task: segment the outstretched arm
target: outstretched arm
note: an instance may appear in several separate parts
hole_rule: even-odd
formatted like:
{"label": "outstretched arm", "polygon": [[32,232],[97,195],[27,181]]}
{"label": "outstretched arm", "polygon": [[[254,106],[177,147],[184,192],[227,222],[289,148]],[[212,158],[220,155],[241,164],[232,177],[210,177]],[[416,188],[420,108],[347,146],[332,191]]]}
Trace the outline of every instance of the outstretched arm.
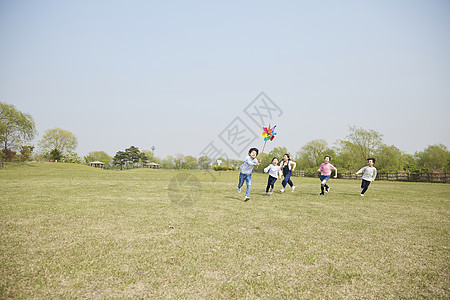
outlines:
{"label": "outstretched arm", "polygon": [[291,164],[291,170],[293,173],[294,169],[295,171],[296,163],[292,161],[290,162]]}

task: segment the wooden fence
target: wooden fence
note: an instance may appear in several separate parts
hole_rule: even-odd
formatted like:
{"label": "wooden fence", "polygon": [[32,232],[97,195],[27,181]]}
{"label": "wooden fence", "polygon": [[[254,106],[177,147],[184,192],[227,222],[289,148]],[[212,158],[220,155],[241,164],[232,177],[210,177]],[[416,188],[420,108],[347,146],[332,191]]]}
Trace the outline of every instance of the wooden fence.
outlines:
{"label": "wooden fence", "polygon": [[[399,181],[416,182],[429,182],[446,183],[450,183],[450,172],[414,172],[416,173],[408,172],[404,172],[400,171],[398,172],[394,172],[378,173],[376,179],[377,180]],[[337,177],[344,179],[356,179],[360,180],[362,176],[361,174],[357,175],[348,171],[343,173],[339,173]],[[316,174],[309,174],[303,171],[295,171],[293,176],[308,177],[320,177]]]}

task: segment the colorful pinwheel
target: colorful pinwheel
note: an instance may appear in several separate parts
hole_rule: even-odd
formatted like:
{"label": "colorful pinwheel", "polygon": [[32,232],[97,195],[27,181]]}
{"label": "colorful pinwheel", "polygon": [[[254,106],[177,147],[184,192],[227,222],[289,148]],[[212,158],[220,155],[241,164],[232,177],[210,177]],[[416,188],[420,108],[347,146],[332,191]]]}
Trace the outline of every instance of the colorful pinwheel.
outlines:
{"label": "colorful pinwheel", "polygon": [[263,127],[264,132],[260,135],[263,137],[264,137],[264,141],[268,141],[268,140],[272,141],[277,133],[274,130],[276,126],[276,125],[272,128],[270,127],[270,123],[267,129],[267,127]]}
{"label": "colorful pinwheel", "polygon": [[265,138],[264,139],[265,142],[263,148],[261,152],[261,158],[264,151],[267,141],[272,141],[275,137],[276,133],[277,134],[274,130],[276,127],[276,125],[271,128],[269,123],[268,129],[267,127],[263,127],[264,132],[260,135]]}

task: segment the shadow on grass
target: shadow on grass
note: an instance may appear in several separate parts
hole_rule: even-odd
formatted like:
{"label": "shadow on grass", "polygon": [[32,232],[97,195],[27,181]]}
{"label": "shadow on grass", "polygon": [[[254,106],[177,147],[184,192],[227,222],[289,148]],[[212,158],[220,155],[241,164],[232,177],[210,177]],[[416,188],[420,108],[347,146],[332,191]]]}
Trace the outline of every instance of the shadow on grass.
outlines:
{"label": "shadow on grass", "polygon": [[243,197],[233,196],[227,196],[224,198],[234,200],[241,202],[243,202]]}

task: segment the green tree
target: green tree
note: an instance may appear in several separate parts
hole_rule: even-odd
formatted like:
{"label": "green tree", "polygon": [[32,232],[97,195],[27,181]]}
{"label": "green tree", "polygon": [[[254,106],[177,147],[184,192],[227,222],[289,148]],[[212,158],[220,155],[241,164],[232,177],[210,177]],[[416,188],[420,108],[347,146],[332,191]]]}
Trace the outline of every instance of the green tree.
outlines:
{"label": "green tree", "polygon": [[62,157],[62,162],[69,163],[74,163],[81,164],[83,163],[82,159],[78,156],[78,154],[74,152],[69,152],[71,153],[64,154]]}
{"label": "green tree", "polygon": [[86,164],[90,163],[88,162],[99,161],[104,163],[109,166],[112,160],[112,157],[107,154],[106,152],[102,151],[92,151],[94,152],[89,152],[84,158]]}
{"label": "green tree", "polygon": [[179,153],[177,154],[176,154],[174,158],[175,168],[177,169],[181,169],[182,167],[182,165],[185,160],[185,156],[183,154]]}
{"label": "green tree", "polygon": [[[283,157],[284,154],[289,154],[289,153],[286,147],[275,147],[269,152],[269,156],[273,157],[277,157],[279,161],[281,161]],[[291,159],[293,159],[292,156]]]}
{"label": "green tree", "polygon": [[197,161],[201,168],[206,169],[207,169],[211,168],[210,161],[210,159],[206,156],[200,156]]}
{"label": "green tree", "polygon": [[[20,146],[32,140],[36,134],[35,124],[33,118],[28,114],[22,112],[16,109],[14,105],[10,105],[2,102],[0,102],[0,142],[3,148],[6,149],[6,154],[10,150],[19,150]],[[0,161],[0,166],[3,166],[3,158]]]}
{"label": "green tree", "polygon": [[298,168],[305,170],[318,168],[323,161],[325,155],[335,158],[335,154],[334,150],[330,149],[327,142],[322,139],[317,139],[311,141],[307,143],[298,151],[296,156],[296,160],[298,164]]}
{"label": "green tree", "polygon": [[359,156],[361,157],[361,161],[365,162],[368,158],[373,156],[377,151],[382,144],[383,146],[382,139],[383,135],[372,129],[367,130],[355,126],[349,127],[350,133],[346,137],[347,141],[353,144],[358,151]]}
{"label": "green tree", "polygon": [[126,154],[127,153],[130,160],[130,162],[132,162],[134,164],[138,163],[142,158],[142,156],[138,147],[132,146],[126,149],[125,150]]}
{"label": "green tree", "polygon": [[57,148],[55,148],[50,151],[49,156],[50,160],[52,160],[56,162],[59,161],[61,161],[62,157],[62,151]]}
{"label": "green tree", "polygon": [[199,165],[195,157],[188,155],[188,157],[187,155],[182,163],[182,168],[185,169],[194,169],[198,168]]}
{"label": "green tree", "polygon": [[31,160],[32,153],[34,149],[34,146],[28,146],[24,145],[20,147],[20,161],[27,161]]}
{"label": "green tree", "polygon": [[433,170],[445,170],[449,168],[450,162],[450,153],[445,145],[441,144],[434,144],[436,145],[431,145],[427,147],[424,151],[420,152],[416,152],[415,156],[417,159],[418,166],[424,169]]}
{"label": "green tree", "polygon": [[335,165],[340,167],[341,169],[349,171],[355,171],[367,163],[367,158],[374,156],[382,145],[382,135],[374,130],[367,130],[353,126],[349,127],[350,133],[347,135],[345,140],[338,140],[336,152],[338,156],[334,160]]}
{"label": "green tree", "polygon": [[336,151],[337,153],[336,158],[333,159],[333,165],[340,169],[353,172],[358,170],[363,165],[368,163],[362,159],[358,151],[358,146],[348,141],[342,140],[337,140],[337,147]]}
{"label": "green tree", "polygon": [[67,153],[74,152],[78,144],[77,138],[72,132],[59,128],[55,128],[46,130],[42,138],[39,142],[39,147],[43,153],[48,153],[55,148],[59,150],[63,153]]}
{"label": "green tree", "polygon": [[123,166],[125,166],[130,162],[132,161],[130,157],[129,158],[129,153],[128,153],[124,151],[118,151],[113,158],[113,164],[115,165],[119,165],[121,170],[123,169]]}
{"label": "green tree", "polygon": [[414,156],[415,155],[407,154],[403,154],[402,160],[404,165],[403,168],[404,170],[412,172],[418,172],[419,170],[416,160]]}
{"label": "green tree", "polygon": [[380,171],[397,172],[395,171],[403,170],[405,165],[404,157],[404,153],[396,147],[392,145],[391,146],[385,145],[381,145],[377,150],[377,154],[375,152],[377,169]]}
{"label": "green tree", "polygon": [[166,157],[161,161],[161,167],[165,169],[172,169],[176,168],[176,164],[175,159],[173,156],[170,155]]}
{"label": "green tree", "polygon": [[157,163],[158,159],[154,156],[154,152],[150,150],[142,150],[141,153],[141,160],[147,162],[152,162]]}

